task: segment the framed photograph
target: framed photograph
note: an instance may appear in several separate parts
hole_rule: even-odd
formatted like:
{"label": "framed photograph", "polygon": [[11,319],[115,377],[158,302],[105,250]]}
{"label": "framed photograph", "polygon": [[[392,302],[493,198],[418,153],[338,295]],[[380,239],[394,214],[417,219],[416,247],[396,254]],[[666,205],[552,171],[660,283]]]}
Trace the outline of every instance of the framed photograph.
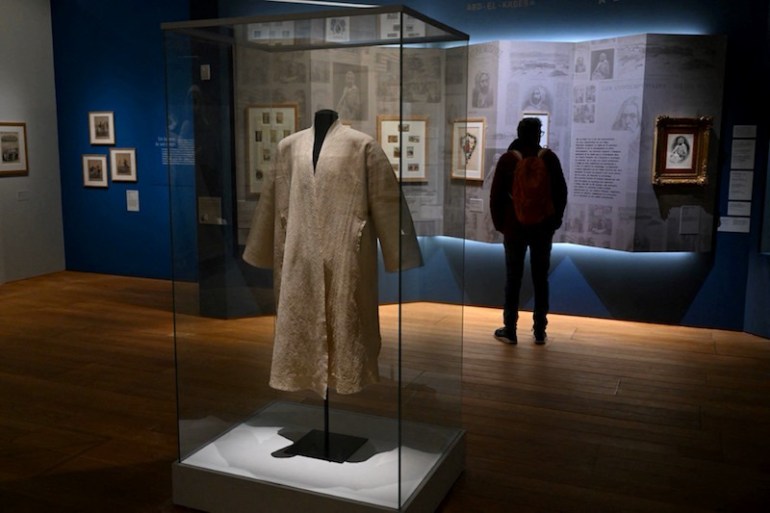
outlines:
{"label": "framed photograph", "polygon": [[713,121],[712,117],[686,118],[673,118],[666,116],[658,116],[656,123],[653,159],[653,172],[652,181],[654,185],[675,184],[682,184],[705,185],[707,181],[709,139]]}
{"label": "framed photograph", "polygon": [[89,123],[90,143],[93,145],[110,145],[115,144],[114,112],[100,111],[98,112],[89,112]]}
{"label": "framed photograph", "polygon": [[523,112],[522,115],[522,119],[527,118],[536,118],[541,121],[542,129],[542,135],[540,143],[542,147],[548,148],[549,136],[549,114],[545,112]]}
{"label": "framed photograph", "polygon": [[473,181],[484,181],[485,120],[480,118],[457,120],[453,122],[452,131],[452,158],[451,177]]}
{"label": "framed photograph", "polygon": [[134,148],[114,148],[110,150],[110,161],[111,177],[113,181],[132,182],[137,182],[136,153]]}
{"label": "framed photograph", "polygon": [[82,155],[82,161],[84,186],[89,187],[108,187],[107,170],[107,155],[90,154]]}
{"label": "framed photograph", "polygon": [[377,116],[377,140],[387,155],[397,179],[403,182],[427,182],[428,148],[428,121],[426,117]]}
{"label": "framed photograph", "polygon": [[277,149],[279,141],[296,131],[299,123],[298,118],[298,104],[293,104],[255,105],[246,108],[246,132],[247,138],[246,145],[247,171],[246,186],[248,194],[259,194],[261,191],[265,173],[271,164]]}
{"label": "framed photograph", "polygon": [[26,137],[26,124],[13,122],[0,122],[0,176],[22,176],[28,174],[27,146]]}

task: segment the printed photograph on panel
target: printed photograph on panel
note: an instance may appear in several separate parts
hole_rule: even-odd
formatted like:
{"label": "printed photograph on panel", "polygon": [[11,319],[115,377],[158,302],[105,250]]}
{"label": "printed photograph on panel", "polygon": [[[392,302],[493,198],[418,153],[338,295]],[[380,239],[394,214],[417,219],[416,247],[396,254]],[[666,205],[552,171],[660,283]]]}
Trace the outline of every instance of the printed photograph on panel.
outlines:
{"label": "printed photograph on panel", "polygon": [[494,89],[492,83],[491,74],[487,71],[478,71],[474,76],[474,83],[472,93],[472,99],[471,104],[473,108],[489,108],[494,107],[495,102]]}
{"label": "printed photograph on panel", "polygon": [[280,83],[305,83],[307,78],[307,67],[303,57],[304,53],[297,55],[281,55],[276,57],[273,77],[275,82]]}
{"label": "printed photograph on panel", "polygon": [[472,110],[480,110],[489,111],[490,117],[499,103],[497,86],[499,82],[499,71],[500,47],[499,43],[485,43],[470,47],[468,55],[469,65],[467,81],[468,99],[468,107]]}
{"label": "printed photograph on panel", "polygon": [[401,92],[400,76],[400,66],[399,53],[390,49],[383,49],[376,54],[375,61],[375,74],[377,78],[376,91],[378,102],[394,102],[399,100]]}
{"label": "printed photograph on panel", "polygon": [[330,63],[326,61],[316,61],[311,61],[311,81],[318,84],[322,83],[325,84],[329,83],[331,74]]}
{"label": "printed photograph on panel", "polygon": [[547,88],[543,85],[536,85],[528,90],[521,111],[549,113],[551,112],[551,95]]}
{"label": "printed photograph on panel", "polygon": [[612,126],[612,130],[617,131],[638,132],[640,128],[641,118],[641,99],[636,96],[632,96],[625,99],[622,103],[618,111]]}
{"label": "printed photograph on panel", "polygon": [[368,69],[364,66],[342,63],[334,63],[333,70],[333,85],[336,101],[335,109],[339,115],[340,119],[352,121],[367,119]]}
{"label": "printed photograph on panel", "polygon": [[605,80],[612,79],[614,75],[614,49],[605,49],[601,50],[592,51],[591,58],[591,70],[592,68],[591,77],[592,80]]}
{"label": "printed photograph on panel", "polygon": [[641,41],[637,43],[631,42],[619,45],[617,49],[616,58],[617,69],[614,78],[637,79],[643,78],[645,63],[645,45]]}
{"label": "printed photograph on panel", "polygon": [[575,58],[575,62],[573,71],[577,75],[587,74],[586,57],[584,54],[578,54]]}
{"label": "printed photograph on panel", "polygon": [[439,103],[442,97],[441,90],[441,59],[440,55],[426,55],[422,53],[419,55],[409,55],[406,59],[403,79],[404,95],[404,101],[409,102]]}

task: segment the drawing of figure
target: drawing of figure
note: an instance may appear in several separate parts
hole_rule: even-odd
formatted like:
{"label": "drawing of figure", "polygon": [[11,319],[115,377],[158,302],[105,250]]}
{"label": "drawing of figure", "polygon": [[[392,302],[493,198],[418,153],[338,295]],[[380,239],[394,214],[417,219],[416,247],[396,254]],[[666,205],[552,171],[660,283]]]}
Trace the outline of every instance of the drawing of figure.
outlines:
{"label": "drawing of figure", "polygon": [[592,73],[591,78],[594,80],[599,80],[612,78],[612,72],[610,63],[606,52],[601,52],[599,55],[598,61]]}
{"label": "drawing of figure", "polygon": [[550,112],[550,104],[548,92],[543,86],[538,85],[533,88],[530,93],[528,98],[522,107],[523,111],[540,112]]}
{"label": "drawing of figure", "polygon": [[485,108],[492,107],[494,104],[493,90],[489,73],[485,72],[480,72],[476,74],[474,88],[472,94],[472,106],[475,108]]}
{"label": "drawing of figure", "polygon": [[669,163],[675,165],[684,165],[685,167],[690,155],[690,145],[686,137],[680,135],[676,137],[670,151],[668,159]]}
{"label": "drawing of figure", "polygon": [[584,61],[583,56],[579,56],[576,58],[575,69],[575,73],[583,73],[587,70],[586,69]]}
{"label": "drawing of figure", "polygon": [[625,99],[619,109],[611,128],[615,131],[628,134],[628,148],[626,151],[626,162],[630,169],[638,167],[639,161],[641,114],[640,97],[633,96]]}
{"label": "drawing of figure", "polygon": [[344,120],[352,120],[361,118],[361,96],[356,80],[355,74],[351,71],[347,71],[345,75],[345,85],[343,91],[336,108],[340,118]]}
{"label": "drawing of figure", "polygon": [[628,98],[622,103],[612,127],[613,130],[620,131],[628,131],[635,132],[639,130],[641,119],[641,113],[639,103],[639,98],[634,96]]}

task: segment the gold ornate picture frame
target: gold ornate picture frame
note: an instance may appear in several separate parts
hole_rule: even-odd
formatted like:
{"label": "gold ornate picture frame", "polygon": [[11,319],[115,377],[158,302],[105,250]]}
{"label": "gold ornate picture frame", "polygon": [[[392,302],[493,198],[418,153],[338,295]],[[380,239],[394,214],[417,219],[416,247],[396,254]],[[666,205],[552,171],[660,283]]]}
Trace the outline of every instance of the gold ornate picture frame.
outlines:
{"label": "gold ornate picture frame", "polygon": [[666,116],[657,116],[654,142],[652,184],[657,185],[677,184],[682,185],[705,185],[708,181],[708,164],[709,140],[714,118],[709,117],[687,118],[674,118]]}

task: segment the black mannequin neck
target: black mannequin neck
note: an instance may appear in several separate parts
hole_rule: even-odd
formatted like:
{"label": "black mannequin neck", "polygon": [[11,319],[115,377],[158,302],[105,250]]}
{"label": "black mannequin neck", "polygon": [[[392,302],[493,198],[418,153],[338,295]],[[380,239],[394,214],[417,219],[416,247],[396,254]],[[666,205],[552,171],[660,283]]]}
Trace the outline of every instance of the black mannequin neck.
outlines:
{"label": "black mannequin neck", "polygon": [[333,110],[327,109],[323,109],[315,113],[314,122],[314,129],[315,135],[313,153],[313,162],[314,168],[317,163],[322,145],[326,134],[331,126],[338,118],[338,113]]}

